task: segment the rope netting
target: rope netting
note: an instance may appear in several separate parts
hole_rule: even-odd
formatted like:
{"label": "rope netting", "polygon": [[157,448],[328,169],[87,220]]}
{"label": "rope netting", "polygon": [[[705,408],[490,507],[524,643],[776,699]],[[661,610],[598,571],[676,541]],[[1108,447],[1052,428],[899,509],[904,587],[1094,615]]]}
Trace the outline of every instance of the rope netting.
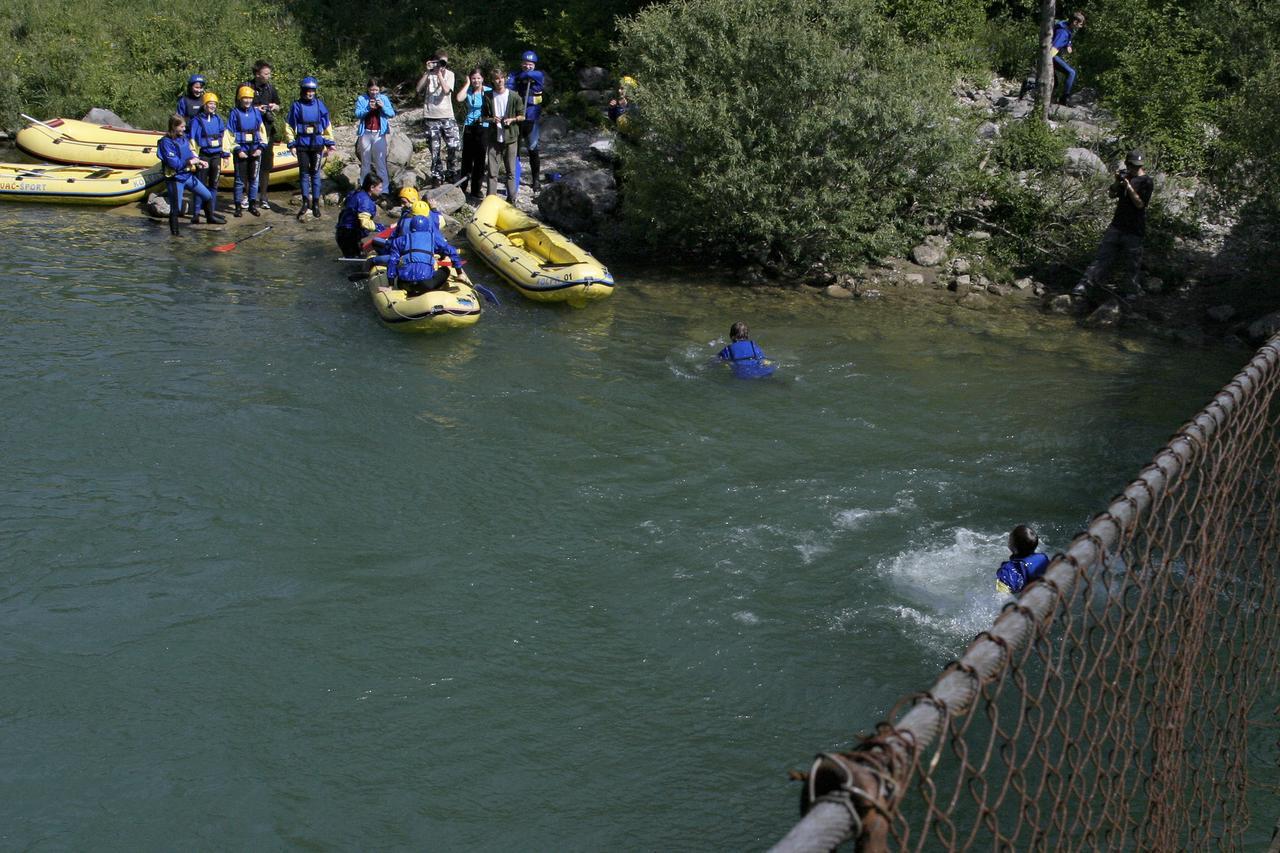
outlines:
{"label": "rope netting", "polygon": [[1249,730],[1272,728],[1260,697],[1275,689],[1280,638],[1280,423],[1280,340],[1278,335],[1197,416],[1180,430],[1120,496],[993,622],[926,692],[908,697],[853,751],[818,755],[806,779],[801,820],[774,850],[828,850],[854,839],[859,849],[1239,849],[1248,818]]}

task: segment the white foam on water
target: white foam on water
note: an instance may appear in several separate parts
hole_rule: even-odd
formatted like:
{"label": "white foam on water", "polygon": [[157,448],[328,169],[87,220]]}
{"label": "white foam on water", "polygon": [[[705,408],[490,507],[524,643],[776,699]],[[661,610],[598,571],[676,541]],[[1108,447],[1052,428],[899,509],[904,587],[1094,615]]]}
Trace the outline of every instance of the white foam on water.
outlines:
{"label": "white foam on water", "polygon": [[750,611],[737,611],[733,614],[733,618],[740,623],[747,625],[756,625],[760,623],[760,618]]}
{"label": "white foam on water", "polygon": [[915,508],[915,504],[911,493],[904,491],[897,495],[895,502],[892,506],[879,509],[861,508],[853,508],[842,510],[836,513],[833,520],[833,525],[839,530],[854,530],[879,517],[897,515]]}

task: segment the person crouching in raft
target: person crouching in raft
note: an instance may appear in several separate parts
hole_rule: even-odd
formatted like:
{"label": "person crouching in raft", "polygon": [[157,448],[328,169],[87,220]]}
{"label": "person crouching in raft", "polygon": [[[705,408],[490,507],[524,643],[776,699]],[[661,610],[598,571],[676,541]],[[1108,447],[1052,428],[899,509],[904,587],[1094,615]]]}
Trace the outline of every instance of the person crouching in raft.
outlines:
{"label": "person crouching in raft", "polygon": [[297,220],[303,220],[309,211],[314,218],[320,218],[321,170],[325,155],[336,144],[330,136],[330,122],[329,111],[317,94],[319,81],[310,75],[301,80],[299,99],[292,103],[286,122],[296,137],[287,145],[296,151],[301,175],[302,206],[297,216]]}
{"label": "person crouching in raft", "polygon": [[175,114],[182,116],[188,124],[188,129],[192,127],[191,123],[203,109],[203,97],[206,84],[206,78],[199,74],[194,74],[189,77],[185,93],[178,98]]}
{"label": "person crouching in raft", "polygon": [[232,111],[229,123],[229,130],[232,137],[235,173],[234,190],[234,216],[240,218],[246,207],[251,215],[259,216],[258,196],[260,183],[259,177],[262,161],[262,153],[268,145],[266,127],[260,111],[253,106],[253,88],[243,84],[237,91],[237,107]]}
{"label": "person crouching in raft", "polygon": [[411,296],[442,288],[447,282],[450,270],[447,266],[437,264],[436,253],[446,255],[455,268],[461,268],[462,261],[455,248],[448,243],[435,225],[431,216],[416,215],[411,217],[408,232],[391,240],[388,246],[387,271],[389,286],[402,288]]}
{"label": "person crouching in raft", "polygon": [[208,164],[193,153],[186,135],[187,123],[182,116],[175,114],[168,119],[168,132],[157,141],[157,156],[162,165],[167,184],[169,208],[169,222],[171,234],[179,235],[178,218],[182,207],[184,191],[189,190],[199,199],[195,207],[198,211],[201,203],[208,204],[212,199],[211,193],[197,175],[198,171],[207,168]]}
{"label": "person crouching in raft", "polygon": [[[193,149],[208,164],[201,176],[211,195],[206,208],[206,219],[210,224],[223,224],[227,220],[216,212],[218,185],[224,159],[230,157],[230,135],[226,123],[218,113],[219,96],[212,92],[206,92],[202,97],[203,109],[189,124],[189,135]],[[199,224],[199,208],[194,208],[191,223]]]}
{"label": "person crouching in raft", "polygon": [[375,198],[383,192],[383,181],[377,174],[370,173],[365,176],[361,187],[348,195],[338,217],[335,233],[335,238],[344,258],[356,258],[361,256],[361,244],[364,239],[382,230],[383,226],[374,220],[377,210]]}

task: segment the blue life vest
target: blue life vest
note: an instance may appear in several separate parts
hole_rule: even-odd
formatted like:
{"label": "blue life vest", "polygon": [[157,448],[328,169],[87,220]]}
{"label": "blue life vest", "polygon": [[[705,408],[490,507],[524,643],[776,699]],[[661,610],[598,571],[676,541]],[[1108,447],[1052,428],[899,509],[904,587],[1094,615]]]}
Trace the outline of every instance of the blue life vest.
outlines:
{"label": "blue life vest", "polygon": [[752,378],[765,377],[775,373],[776,367],[772,362],[768,361],[765,355],[753,341],[735,341],[720,351],[719,358],[730,365],[735,375],[740,378]]}
{"label": "blue life vest", "polygon": [[[259,141],[259,129],[264,127],[264,121],[259,110],[251,106],[247,109],[237,107],[232,110],[228,127],[231,133],[236,148],[241,149],[250,154],[266,147],[263,143]],[[266,138],[265,128],[260,136]]]}
{"label": "blue life vest", "polygon": [[415,230],[411,227],[407,234],[394,240],[392,244],[392,262],[389,266],[389,273],[394,270],[394,279],[410,282],[424,281],[431,278],[436,269],[435,250],[438,234],[426,217],[415,217],[422,230]]}
{"label": "blue life vest", "polygon": [[316,99],[310,102],[294,101],[289,114],[289,123],[295,133],[295,146],[304,150],[318,150],[324,147],[328,141],[325,135],[329,131],[330,122],[328,109],[320,99]]}
{"label": "blue life vest", "polygon": [[358,189],[348,195],[339,214],[336,227],[337,231],[362,231],[359,215],[363,213],[373,216],[378,212],[376,206],[370,195],[362,189]]}
{"label": "blue life vest", "polygon": [[188,137],[191,133],[191,121],[202,112],[202,108],[201,97],[191,97],[187,95],[182,95],[177,100],[176,113],[188,121]]}
{"label": "blue life vest", "polygon": [[1020,592],[1027,583],[1042,576],[1049,563],[1049,557],[1042,553],[1035,553],[1027,557],[1011,559],[1001,564],[996,573],[997,588],[1012,594]]}
{"label": "blue life vest", "polygon": [[545,77],[543,72],[535,68],[528,71],[523,71],[510,75],[508,81],[508,88],[515,90],[523,99],[525,106],[525,119],[531,121],[536,121],[540,115],[545,83]]}
{"label": "blue life vest", "polygon": [[188,139],[184,136],[173,138],[167,135],[158,138],[157,147],[157,156],[163,166],[163,171],[166,178],[179,180],[183,182],[196,179],[194,175],[188,168],[187,164],[194,156]]}
{"label": "blue life vest", "polygon": [[222,153],[223,135],[226,128],[226,122],[219,116],[202,112],[190,125],[190,138],[202,156],[206,155],[220,157]]}

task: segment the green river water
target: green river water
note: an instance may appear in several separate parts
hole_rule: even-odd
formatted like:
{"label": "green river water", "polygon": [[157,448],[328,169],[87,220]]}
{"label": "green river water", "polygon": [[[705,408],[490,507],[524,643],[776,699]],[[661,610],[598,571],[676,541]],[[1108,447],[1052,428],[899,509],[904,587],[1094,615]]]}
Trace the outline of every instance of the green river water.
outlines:
{"label": "green river water", "polygon": [[[614,298],[580,311],[525,302],[475,262],[469,269],[504,299],[472,329],[440,336],[402,336],[379,326],[361,286],[348,283],[333,246],[285,226],[224,256],[207,249],[251,230],[169,237],[163,226],[80,208],[0,207],[0,380],[4,570],[0,592],[0,849],[315,849],[755,849],[776,841],[796,819],[797,790],[784,773],[869,728],[902,696],[920,690],[999,612],[990,577],[1012,524],[1033,523],[1050,551],[1062,546],[1245,361],[1249,353],[1193,350],[1096,334],[1035,313],[994,316],[924,303],[917,309],[724,287],[701,276],[620,269]],[[768,381],[736,381],[710,360],[738,318],[782,368]]]}

